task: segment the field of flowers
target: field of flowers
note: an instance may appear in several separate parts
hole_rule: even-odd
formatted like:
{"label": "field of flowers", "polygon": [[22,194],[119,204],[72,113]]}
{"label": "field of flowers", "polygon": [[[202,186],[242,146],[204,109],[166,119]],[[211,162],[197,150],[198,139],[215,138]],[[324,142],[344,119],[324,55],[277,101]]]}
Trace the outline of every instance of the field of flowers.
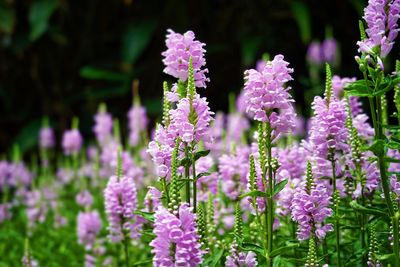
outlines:
{"label": "field of flowers", "polygon": [[[138,80],[133,81],[133,102],[128,114],[128,133],[122,132],[119,120],[108,111],[106,103],[102,103],[94,117],[94,140],[83,140],[78,117],[71,118],[71,127],[57,141],[49,118],[44,118],[39,134],[39,153],[26,162],[17,145],[10,157],[0,160],[0,266],[124,266],[249,266],[400,266],[400,60],[392,70],[386,60],[394,45],[399,30],[400,0],[370,0],[360,23],[360,37],[356,59],[361,79],[340,77],[330,68],[336,61],[336,42],[332,38],[310,44],[307,56],[310,66],[310,78],[317,86],[320,69],[325,70],[324,92],[313,92],[312,115],[306,119],[296,115],[296,104],[292,95],[291,82],[295,67],[285,60],[284,54],[266,55],[257,62],[256,69],[245,70],[243,88],[239,96],[229,95],[230,108],[227,114],[210,110],[208,100],[202,95],[210,82],[206,62],[206,44],[198,40],[192,30],[182,34],[168,29],[162,59],[165,73],[171,77],[163,84],[162,117],[153,130],[149,131],[149,120],[140,99]],[[54,148],[59,141],[63,151]]]}

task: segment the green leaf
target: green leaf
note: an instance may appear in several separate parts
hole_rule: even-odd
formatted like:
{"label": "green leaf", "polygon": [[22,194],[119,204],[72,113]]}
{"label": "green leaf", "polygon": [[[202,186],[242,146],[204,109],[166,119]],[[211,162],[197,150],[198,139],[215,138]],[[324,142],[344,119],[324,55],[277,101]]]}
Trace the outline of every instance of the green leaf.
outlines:
{"label": "green leaf", "polygon": [[256,244],[247,242],[243,242],[240,244],[240,248],[245,251],[251,251],[255,252],[264,257],[265,257],[264,253],[264,249],[260,246]]}
{"label": "green leaf", "polygon": [[251,191],[246,193],[239,196],[240,199],[242,199],[246,197],[267,197],[268,194],[265,192],[260,191],[258,190],[254,190],[256,191]]}
{"label": "green leaf", "polygon": [[393,88],[392,83],[392,82],[389,78],[389,80],[383,83],[379,86],[378,90],[376,90],[373,94],[373,96],[379,96],[383,95],[387,92],[391,90]]}
{"label": "green leaf", "polygon": [[364,249],[360,249],[354,252],[346,261],[345,267],[346,266],[355,266],[358,261],[369,251],[365,248]]}
{"label": "green leaf", "polygon": [[38,0],[33,2],[29,14],[30,33],[29,37],[31,41],[34,41],[47,31],[48,27],[48,22],[51,16],[56,9],[59,5],[59,0]]}
{"label": "green leaf", "polygon": [[365,207],[361,205],[354,200],[350,202],[350,206],[357,211],[361,213],[370,214],[372,214],[382,216],[388,216],[388,213],[387,213],[383,211],[378,209]]}
{"label": "green leaf", "polygon": [[153,20],[147,20],[149,21],[144,21],[140,23],[133,23],[129,25],[125,32],[123,36],[122,45],[122,60],[127,63],[132,64],[136,61],[148,44],[156,28],[156,22]]}
{"label": "green leaf", "polygon": [[0,32],[6,33],[7,34],[11,34],[13,31],[15,24],[15,12],[11,7],[0,4]]}
{"label": "green leaf", "polygon": [[383,261],[389,260],[394,257],[394,254],[392,253],[390,254],[378,255],[376,256],[378,260],[382,260],[380,261],[385,260]]}
{"label": "green leaf", "polygon": [[203,173],[199,173],[196,178],[197,180],[202,177],[207,176],[208,176],[212,173],[208,172],[201,172]]}
{"label": "green leaf", "polygon": [[283,180],[275,185],[274,189],[273,196],[277,195],[286,185],[288,182],[288,180],[286,179],[284,180]]}
{"label": "green leaf", "polygon": [[364,97],[371,96],[373,95],[373,91],[369,83],[370,81],[361,80],[357,80],[357,81],[350,83],[345,86],[345,89],[346,93],[350,95]]}
{"label": "green leaf", "polygon": [[101,79],[105,80],[114,81],[126,81],[128,78],[128,76],[124,74],[116,72],[105,70],[90,66],[85,66],[80,69],[80,73],[81,77],[88,79],[92,79],[97,80]]}
{"label": "green leaf", "polygon": [[218,266],[223,255],[224,251],[224,249],[220,249],[215,252],[213,252],[211,256],[207,258],[201,266],[205,266],[212,267]]}
{"label": "green leaf", "polygon": [[210,152],[210,150],[202,150],[204,151],[200,151],[196,152],[194,157],[195,161],[202,157],[203,157],[207,156]]}
{"label": "green leaf", "polygon": [[41,126],[41,121],[40,119],[36,119],[32,121],[23,126],[21,130],[17,135],[14,140],[14,144],[18,144],[20,149],[21,154],[23,154],[28,150],[33,148],[37,145],[38,139],[38,133]]}
{"label": "green leaf", "polygon": [[152,263],[153,259],[146,259],[148,260],[143,260],[135,263],[131,266],[143,266],[143,265],[148,263]]}
{"label": "green leaf", "polygon": [[389,157],[385,157],[384,160],[385,162],[389,162],[400,163],[400,159],[391,158]]}
{"label": "green leaf", "polygon": [[278,255],[279,255],[286,250],[290,249],[291,248],[296,248],[300,246],[300,244],[298,243],[293,243],[287,242],[287,245],[276,249],[272,251],[270,256],[273,257],[277,256]]}
{"label": "green leaf", "polygon": [[147,212],[139,210],[135,210],[134,213],[135,214],[139,215],[149,221],[154,222],[155,220],[154,216],[154,212]]}
{"label": "green leaf", "polygon": [[383,157],[385,156],[384,149],[384,141],[382,140],[375,140],[371,146],[370,146],[368,150],[372,151],[377,157]]}
{"label": "green leaf", "polygon": [[310,42],[311,36],[311,24],[309,10],[306,4],[300,1],[292,1],[291,3],[290,1],[292,13],[295,19],[300,31],[300,36],[304,44],[308,44]]}
{"label": "green leaf", "polygon": [[191,162],[190,158],[183,158],[181,161],[180,159],[179,166],[186,166],[191,164]]}

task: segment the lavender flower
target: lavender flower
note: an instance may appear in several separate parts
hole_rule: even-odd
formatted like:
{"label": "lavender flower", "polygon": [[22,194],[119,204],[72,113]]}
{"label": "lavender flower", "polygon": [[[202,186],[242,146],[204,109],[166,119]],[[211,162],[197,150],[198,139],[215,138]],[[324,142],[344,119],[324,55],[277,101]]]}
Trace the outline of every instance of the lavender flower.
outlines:
{"label": "lavender flower", "polygon": [[[389,53],[394,45],[394,41],[398,33],[398,28],[397,21],[399,17],[400,9],[400,0],[368,0],[368,6],[364,10],[364,20],[366,21],[368,28],[366,29],[367,39],[357,42],[359,47],[359,51],[370,54],[378,54],[381,58],[385,58]],[[375,51],[378,46],[379,50]]]}
{"label": "lavender flower", "polygon": [[326,218],[332,215],[332,211],[329,207],[331,198],[323,184],[319,184],[311,188],[310,192],[308,193],[304,186],[298,189],[294,195],[292,205],[292,219],[300,225],[297,234],[298,240],[305,240],[309,239],[312,232],[315,231],[316,236],[320,239],[324,239],[327,232],[333,231],[333,226],[330,224],[323,224]]}
{"label": "lavender flower", "polygon": [[307,60],[311,63],[317,65],[321,65],[326,62],[331,64],[335,64],[337,61],[337,43],[335,39],[331,38],[327,38],[321,43],[314,41],[309,45],[307,52]]}
{"label": "lavender flower", "polygon": [[106,189],[104,190],[105,206],[105,210],[108,218],[109,226],[109,237],[112,242],[120,242],[124,237],[124,231],[130,231],[133,235],[132,223],[131,221],[136,217],[133,213],[137,205],[137,195],[135,183],[131,177],[124,176],[120,177],[112,175],[109,180]]}
{"label": "lavender flower", "polygon": [[182,204],[179,209],[179,216],[177,217],[161,206],[158,209],[155,214],[155,226],[154,231],[156,238],[149,244],[153,248],[151,253],[154,253],[153,264],[155,266],[197,266],[202,263],[204,251],[202,251],[197,232],[196,218],[187,204]]}
{"label": "lavender flower", "polygon": [[55,143],[55,139],[53,129],[49,127],[44,127],[40,129],[39,136],[39,143],[41,148],[46,149],[54,147]]}
{"label": "lavender flower", "polygon": [[93,132],[95,133],[98,143],[102,146],[106,143],[112,138],[112,134],[113,122],[111,114],[110,114],[106,111],[105,106],[101,105],[99,109],[99,112],[95,115],[94,120],[95,120],[95,124],[93,128]]}
{"label": "lavender flower", "polygon": [[210,111],[206,98],[202,98],[197,94],[193,100],[193,106],[194,115],[192,112],[189,98],[183,98],[178,102],[176,110],[170,110],[171,118],[171,122],[168,128],[168,132],[172,134],[175,139],[179,137],[182,138],[182,141],[189,143],[193,141],[199,142],[200,140],[207,142],[211,141],[211,137],[207,133],[210,123],[213,119],[212,116],[214,113]]}
{"label": "lavender flower", "polygon": [[0,206],[0,224],[6,220],[10,219],[12,216],[11,212],[10,211],[10,207],[11,207],[10,203],[1,203]]}
{"label": "lavender flower", "polygon": [[64,132],[63,138],[62,141],[62,145],[64,152],[65,155],[70,155],[79,153],[80,150],[83,142],[83,140],[79,130],[75,129],[71,129]]}
{"label": "lavender flower", "polygon": [[162,53],[163,58],[163,62],[165,65],[164,72],[184,82],[188,79],[189,60],[191,56],[193,61],[194,76],[196,87],[201,87],[205,88],[206,84],[209,80],[205,75],[209,69],[203,68],[206,63],[204,55],[205,51],[204,46],[206,45],[196,40],[193,31],[188,31],[182,35],[171,30],[168,30],[166,42],[167,50]]}
{"label": "lavender flower", "polygon": [[226,267],[252,267],[257,266],[257,260],[256,255],[254,252],[250,251],[246,253],[247,252],[238,252],[234,251],[236,252],[231,253],[231,255],[227,256],[225,264]]}
{"label": "lavender flower", "polygon": [[271,61],[267,62],[262,72],[252,69],[245,71],[245,84],[244,89],[247,107],[246,111],[256,120],[270,123],[273,129],[279,133],[291,131],[295,126],[294,120],[295,114],[292,104],[293,100],[288,92],[291,87],[285,88],[285,83],[293,79],[290,74],[294,70],[288,67],[288,62],[284,61],[282,55],[278,55]]}
{"label": "lavender flower", "polygon": [[84,245],[86,249],[91,249],[94,245],[96,237],[100,231],[101,229],[101,219],[99,213],[96,211],[90,211],[88,212],[81,212],[78,214],[77,221],[77,231],[79,240],[79,244]]}
{"label": "lavender flower", "polygon": [[93,198],[90,192],[86,190],[85,190],[81,192],[76,196],[76,202],[81,206],[85,208],[89,208],[92,204],[93,202]]}
{"label": "lavender flower", "polygon": [[139,144],[140,138],[140,134],[144,131],[146,131],[148,125],[148,121],[145,108],[137,104],[134,104],[131,108],[128,113],[128,118],[129,138],[129,142],[130,146],[134,147]]}
{"label": "lavender flower", "polygon": [[319,65],[323,63],[323,59],[321,56],[321,51],[319,42],[313,41],[315,42],[310,43],[310,44],[308,47],[307,54],[307,58],[309,62],[315,64],[315,65]]}

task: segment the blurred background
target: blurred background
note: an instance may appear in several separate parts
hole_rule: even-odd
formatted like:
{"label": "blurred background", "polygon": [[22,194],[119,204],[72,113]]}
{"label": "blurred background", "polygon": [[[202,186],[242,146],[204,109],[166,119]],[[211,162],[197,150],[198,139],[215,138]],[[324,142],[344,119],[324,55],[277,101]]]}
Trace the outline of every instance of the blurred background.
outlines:
{"label": "blurred background", "polygon": [[[243,72],[246,68],[253,67],[265,52],[273,55],[281,53],[294,69],[293,93],[300,113],[305,115],[310,108],[310,100],[304,97],[311,86],[308,78],[310,69],[306,59],[308,45],[313,41],[322,41],[329,35],[338,41],[338,61],[334,68],[335,74],[351,77],[359,74],[354,58],[357,53],[356,43],[359,38],[358,21],[366,4],[367,0],[341,0],[323,1],[319,0],[275,1],[214,0],[192,1],[165,0],[161,1],[116,0],[112,1],[90,0],[83,1],[43,0],[20,1],[14,0],[0,0],[0,154],[8,152],[14,143],[19,143],[23,152],[35,149],[37,142],[37,132],[40,127],[43,116],[47,115],[58,136],[69,127],[73,116],[80,117],[80,129],[85,137],[92,137],[93,116],[100,102],[105,102],[113,115],[119,117],[125,129],[126,114],[132,102],[131,84],[133,79],[140,79],[139,93],[142,103],[147,109],[153,124],[161,113],[162,81],[174,79],[163,73],[161,52],[165,50],[165,31],[170,28],[180,33],[190,30],[194,31],[198,40],[206,43],[206,57],[210,80],[207,89],[199,89],[199,93],[207,97],[212,110],[228,110],[228,92],[239,93],[243,83]],[[389,67],[398,56],[400,50],[396,47],[388,60]]]}

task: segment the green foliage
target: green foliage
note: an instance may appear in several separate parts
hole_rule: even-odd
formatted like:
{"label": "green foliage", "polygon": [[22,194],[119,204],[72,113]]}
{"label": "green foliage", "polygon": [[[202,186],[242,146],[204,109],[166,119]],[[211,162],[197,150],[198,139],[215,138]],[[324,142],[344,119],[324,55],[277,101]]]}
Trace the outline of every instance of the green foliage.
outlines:
{"label": "green foliage", "polygon": [[55,11],[58,7],[60,3],[58,0],[38,0],[34,1],[29,13],[30,33],[29,37],[31,41],[35,41],[48,30],[49,22],[50,18]]}

